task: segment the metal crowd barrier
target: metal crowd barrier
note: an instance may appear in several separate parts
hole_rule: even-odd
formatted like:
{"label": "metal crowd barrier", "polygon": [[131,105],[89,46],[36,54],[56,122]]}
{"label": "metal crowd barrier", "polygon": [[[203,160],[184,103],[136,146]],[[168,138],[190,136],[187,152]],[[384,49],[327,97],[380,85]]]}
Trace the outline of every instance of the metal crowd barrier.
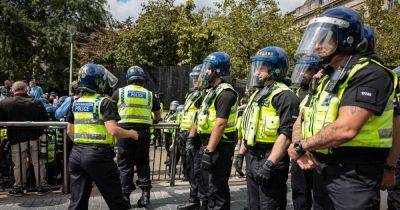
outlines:
{"label": "metal crowd barrier", "polygon": [[[170,139],[166,138],[166,134],[164,133],[164,129],[171,129],[171,131],[178,132],[179,130],[179,125],[175,123],[158,123],[160,124],[155,124],[151,127],[154,129],[155,137],[153,141],[152,149],[149,155],[150,156],[151,178],[153,180],[168,180],[167,176],[169,176],[170,186],[174,186],[176,177],[176,158],[177,142],[176,138],[174,139]],[[170,151],[171,156],[168,158],[168,151],[166,151],[171,149],[167,147],[172,145],[172,151]],[[164,163],[169,159],[170,164],[168,165]],[[164,176],[164,179],[161,177]],[[157,129],[159,132],[157,133]]]}
{"label": "metal crowd barrier", "polygon": [[[172,123],[160,123],[152,126],[156,134],[153,144],[151,147],[149,156],[151,172],[151,179],[159,181],[169,181],[170,186],[175,186],[175,179],[182,179],[183,167],[182,158],[178,163],[177,158],[177,153],[178,147],[176,139],[178,135],[174,135],[175,139],[166,138],[167,135],[164,133],[164,129],[170,129],[177,134],[179,130],[178,124]],[[33,128],[41,128],[45,129],[45,133],[44,137],[37,141],[38,147],[38,154],[40,154],[40,150],[47,146],[50,141],[55,144],[54,159],[55,159],[57,153],[59,158],[62,153],[62,185],[56,184],[54,188],[62,186],[62,193],[69,193],[68,151],[67,134],[66,130],[67,122],[0,122],[0,128],[5,129],[8,127],[24,127],[24,129]],[[172,150],[170,157],[170,164],[163,163],[168,159],[167,152],[170,148],[166,148],[169,146],[168,141],[170,141]],[[38,172],[39,182],[40,182],[40,177],[44,175],[40,173],[40,157],[38,157],[38,162],[39,168]],[[20,166],[24,164],[20,157]],[[237,174],[233,169],[232,176]],[[22,186],[23,186],[25,180],[21,180]],[[46,157],[46,163],[48,163],[48,157]],[[21,150],[19,150],[20,156],[21,157]],[[47,169],[45,173],[49,173]],[[40,185],[41,183],[35,183]]]}
{"label": "metal crowd barrier", "polygon": [[[63,167],[62,172],[62,189],[64,193],[68,193],[69,186],[68,169],[67,161],[68,157],[66,152],[67,150],[67,143],[66,122],[0,122],[0,128],[5,129],[8,127],[14,127],[12,128],[20,127],[24,129],[29,129],[41,128],[45,129],[44,135],[39,138],[36,142],[38,156],[37,159],[38,171],[37,169],[38,175],[37,173],[39,183],[36,183],[37,186],[41,186],[41,177],[46,175],[40,173],[42,172],[40,169],[42,160],[47,161],[43,164],[48,164],[48,156],[44,157],[40,154],[44,153],[44,149],[48,149],[47,147],[49,140],[56,145],[54,145],[54,162],[57,155],[61,153],[63,157],[62,160]],[[22,169],[22,164],[26,164],[23,160],[22,153],[21,143],[18,143],[19,160],[21,183],[21,187],[24,188],[25,182],[22,173],[26,173]],[[29,147],[31,149],[30,141],[28,141]],[[48,175],[48,167],[45,174]],[[55,184],[57,186],[57,180]],[[53,185],[53,187],[58,187],[56,186]],[[32,161],[32,156],[30,159]],[[47,151],[45,151],[47,154],[48,155]],[[33,162],[30,164],[34,164]],[[13,176],[13,174],[10,175]]]}

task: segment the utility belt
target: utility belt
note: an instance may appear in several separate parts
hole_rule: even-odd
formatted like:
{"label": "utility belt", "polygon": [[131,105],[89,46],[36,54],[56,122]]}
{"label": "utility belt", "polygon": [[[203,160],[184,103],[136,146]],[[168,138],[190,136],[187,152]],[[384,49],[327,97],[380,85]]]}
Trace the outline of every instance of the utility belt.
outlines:
{"label": "utility belt", "polygon": [[[260,149],[250,149],[247,151],[251,156],[255,157],[259,160],[265,159],[266,158],[270,155],[273,145],[273,143],[267,145],[271,148],[267,149],[266,148],[262,150]],[[289,163],[289,159],[290,161],[288,154],[287,154],[278,162],[282,162],[286,164],[287,166]]]}
{"label": "utility belt", "polygon": [[[199,134],[199,137],[203,146],[207,146],[209,141],[210,135],[203,135]],[[221,136],[221,139],[219,143],[225,143],[229,144],[231,143],[235,143],[235,140],[229,140],[223,136],[222,138]]]}
{"label": "utility belt", "polygon": [[337,148],[332,148],[328,154],[324,154],[316,151],[316,156],[319,162],[326,163],[338,162],[351,163],[360,163],[381,161],[385,161],[386,158],[390,150],[389,148],[381,148],[361,147],[341,147]]}
{"label": "utility belt", "polygon": [[265,144],[256,144],[255,146],[251,147],[247,147],[248,149],[249,154],[251,154],[253,156],[260,157],[258,158],[263,158],[267,155],[264,154],[269,154],[272,149],[274,145],[274,143],[269,143]]}
{"label": "utility belt", "polygon": [[103,149],[109,149],[113,151],[113,147],[111,145],[107,144],[102,144],[86,143],[76,143],[73,145],[81,148],[86,148]]}

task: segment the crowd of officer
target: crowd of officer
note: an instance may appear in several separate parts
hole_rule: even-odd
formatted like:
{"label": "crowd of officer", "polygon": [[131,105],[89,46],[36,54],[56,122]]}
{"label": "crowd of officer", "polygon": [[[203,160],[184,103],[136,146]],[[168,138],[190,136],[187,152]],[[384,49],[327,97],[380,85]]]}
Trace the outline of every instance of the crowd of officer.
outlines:
{"label": "crowd of officer", "polygon": [[[228,182],[233,164],[238,173],[243,176],[242,165],[246,163],[246,174],[248,209],[287,209],[287,181],[290,170],[293,206],[297,209],[380,209],[380,190],[388,190],[388,209],[400,209],[400,187],[396,183],[400,150],[400,93],[398,83],[400,68],[394,69],[386,66],[375,52],[375,36],[373,30],[364,24],[359,14],[349,8],[333,8],[325,11],[310,21],[295,54],[296,63],[290,80],[288,74],[290,68],[287,52],[283,48],[276,46],[265,46],[249,59],[251,64],[248,72],[246,97],[239,101],[239,95],[231,84],[231,62],[228,54],[219,51],[209,54],[202,63],[194,67],[190,74],[191,86],[183,105],[173,100],[163,121],[170,123],[179,123],[179,129],[163,129],[168,158],[165,163],[171,168],[181,159],[185,178],[191,183],[188,203],[179,205],[177,209],[230,209],[231,200]],[[150,191],[152,187],[150,178],[149,151],[152,133],[151,126],[161,120],[162,106],[158,97],[144,87],[146,75],[141,67],[133,66],[128,69],[126,75],[127,86],[111,91],[117,84],[117,78],[100,64],[85,64],[79,71],[79,79],[74,88],[75,96],[67,98],[60,111],[60,116],[66,115],[68,134],[73,143],[69,157],[69,166],[71,189],[71,200],[69,209],[87,209],[93,181],[111,209],[127,209],[131,208],[130,195],[138,186],[143,193],[137,202],[137,207],[146,207],[150,202]],[[237,156],[233,159],[236,145],[241,145]],[[136,185],[133,180],[135,170],[137,174]],[[27,91],[25,87],[16,90]],[[115,155],[114,146],[118,149]],[[0,110],[5,112],[1,105]]]}
{"label": "crowd of officer", "polygon": [[249,209],[286,209],[287,201],[287,189],[286,184],[290,167],[293,205],[295,209],[380,209],[380,190],[388,190],[388,209],[400,209],[398,187],[395,182],[396,165],[400,151],[398,112],[399,108],[398,87],[398,74],[400,70],[387,67],[375,52],[375,36],[371,28],[363,24],[360,14],[348,8],[334,8],[326,11],[310,21],[295,54],[296,64],[290,81],[287,74],[290,68],[287,55],[284,49],[274,46],[270,46],[260,49],[250,60],[247,90],[248,96],[246,105],[238,110],[238,95],[233,87],[229,85],[230,67],[229,56],[222,52],[215,52],[206,57],[201,67],[199,79],[194,79],[193,83],[198,85],[187,95],[183,115],[190,117],[188,134],[186,138],[187,162],[189,181],[191,185],[188,203],[178,206],[178,209],[230,209],[230,198],[228,180],[230,173],[235,144],[237,140],[242,141],[239,153],[235,158],[234,165],[237,172],[242,172],[242,164],[246,161],[246,175]]}

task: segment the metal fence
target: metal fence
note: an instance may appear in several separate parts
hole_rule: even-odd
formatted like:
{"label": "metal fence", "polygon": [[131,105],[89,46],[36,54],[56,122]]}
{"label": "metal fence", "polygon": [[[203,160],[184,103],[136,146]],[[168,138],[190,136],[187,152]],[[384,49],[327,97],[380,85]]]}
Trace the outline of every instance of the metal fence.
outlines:
{"label": "metal fence", "polygon": [[[44,135],[36,142],[38,149],[37,165],[45,164],[46,168],[46,174],[41,174],[41,170],[37,170],[39,179],[39,183],[35,183],[40,187],[40,177],[45,176],[47,182],[52,189],[62,188],[62,192],[69,193],[69,179],[68,166],[69,146],[72,146],[68,139],[66,131],[67,122],[0,122],[0,128],[5,129],[8,127],[27,129],[41,128],[45,129]],[[177,133],[179,128],[178,124],[168,123],[160,123],[152,126],[156,134],[154,140],[153,145],[151,146],[149,155],[151,172],[151,179],[157,181],[169,181],[171,187],[175,185],[175,180],[183,178],[183,163],[182,158],[178,161],[178,148],[176,139],[168,139],[164,132],[165,129],[171,129]],[[0,179],[3,190],[10,188],[13,181],[13,163],[11,158],[5,158],[1,157]],[[31,162],[34,158],[30,157],[30,162],[23,158],[21,152],[21,145],[19,142],[19,164],[21,173],[26,173],[22,169],[22,164],[35,164]],[[21,180],[22,185],[27,191],[31,186],[27,180]],[[0,149],[9,151],[2,151],[1,156],[5,153],[11,153],[11,149],[3,146]],[[2,144],[8,140],[1,139]],[[168,155],[168,150],[171,150],[169,158]],[[236,175],[236,172],[233,171],[231,175]],[[3,168],[4,165],[9,168]]]}
{"label": "metal fence", "polygon": [[[46,177],[46,182],[53,188],[57,188],[62,187],[64,193],[68,193],[68,183],[69,179],[68,175],[67,154],[67,145],[66,122],[0,122],[0,128],[5,129],[8,127],[24,129],[31,129],[40,128],[45,129],[44,134],[35,141],[29,141],[25,143],[20,143],[14,144],[18,151],[17,157],[18,157],[19,163],[14,163],[10,157],[12,154],[11,143],[6,139],[1,139],[2,145],[2,156],[9,157],[2,160],[2,166],[5,164],[8,170],[2,167],[1,176],[2,188],[6,189],[10,187],[14,180],[13,164],[18,164],[20,173],[19,176],[21,180],[21,187],[27,190],[32,190],[34,185],[41,186],[42,177]],[[38,169],[34,170],[33,176],[34,177],[22,174],[29,172],[36,163]],[[47,174],[43,174],[41,169],[43,163]],[[30,177],[34,180],[24,180],[24,177]],[[49,147],[52,151],[51,156],[49,156]],[[27,150],[28,156],[23,156]],[[35,179],[35,174],[39,178]],[[51,180],[51,182],[49,178],[55,178]],[[49,174],[54,171],[54,174]]]}
{"label": "metal fence", "polygon": [[[172,100],[177,100],[182,103],[184,102],[184,98],[189,89],[189,74],[194,66],[187,65],[185,66],[173,66],[151,67],[144,67],[146,78],[144,86],[151,91],[155,93],[162,92],[164,96],[163,101],[164,104],[169,104]],[[122,87],[126,85],[125,73],[129,66],[117,66],[114,71],[114,74],[118,77],[119,81],[117,87]]]}
{"label": "metal fence", "polygon": [[[190,79],[189,75],[194,65],[186,65],[184,66],[172,66],[150,67],[144,67],[146,78],[144,86],[151,91],[156,92],[154,93],[161,92],[164,94],[163,101],[164,105],[168,105],[173,100],[177,100],[183,104],[185,96],[189,89],[189,83]],[[117,87],[122,87],[126,85],[125,73],[129,66],[117,66],[113,72],[119,79]],[[246,81],[237,79],[232,81],[233,86],[240,96],[243,96],[245,91]],[[163,107],[168,108],[168,106]]]}

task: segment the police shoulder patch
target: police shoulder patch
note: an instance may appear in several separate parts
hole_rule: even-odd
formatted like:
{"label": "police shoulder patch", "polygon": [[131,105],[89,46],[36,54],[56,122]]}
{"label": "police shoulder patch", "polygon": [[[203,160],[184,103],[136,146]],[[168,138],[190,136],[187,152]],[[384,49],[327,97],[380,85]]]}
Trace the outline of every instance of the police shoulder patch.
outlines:
{"label": "police shoulder patch", "polygon": [[377,89],[375,88],[363,86],[361,86],[357,88],[356,97],[356,101],[359,102],[363,102],[371,104],[376,104],[377,102]]}

